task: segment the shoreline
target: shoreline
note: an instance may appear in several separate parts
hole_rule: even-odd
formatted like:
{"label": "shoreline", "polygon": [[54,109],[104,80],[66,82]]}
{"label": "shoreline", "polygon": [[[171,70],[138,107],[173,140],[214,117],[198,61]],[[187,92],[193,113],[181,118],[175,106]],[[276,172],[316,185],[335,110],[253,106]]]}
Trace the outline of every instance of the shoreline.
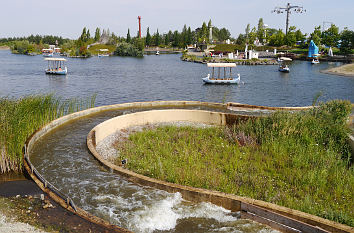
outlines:
{"label": "shoreline", "polygon": [[10,50],[10,47],[8,46],[0,46],[0,50]]}
{"label": "shoreline", "polygon": [[324,70],[320,70],[321,74],[322,73],[333,75],[336,75],[348,77],[354,77],[354,63],[350,63],[352,64],[345,64],[338,67],[328,69]]}

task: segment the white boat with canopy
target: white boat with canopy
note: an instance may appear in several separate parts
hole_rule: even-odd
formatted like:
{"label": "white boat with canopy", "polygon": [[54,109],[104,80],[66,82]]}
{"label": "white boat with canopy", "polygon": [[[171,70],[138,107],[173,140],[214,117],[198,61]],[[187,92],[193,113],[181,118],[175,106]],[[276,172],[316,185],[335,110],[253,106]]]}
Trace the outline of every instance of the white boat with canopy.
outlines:
{"label": "white boat with canopy", "polygon": [[281,72],[284,72],[289,73],[290,71],[289,66],[288,68],[288,63],[292,61],[292,59],[287,57],[280,57],[279,59],[278,57],[279,64],[279,68],[277,69]]}
{"label": "white boat with canopy", "polygon": [[[240,74],[237,74],[237,78],[232,76],[232,68],[233,68],[237,67],[235,63],[207,63],[207,67],[212,68],[212,72],[208,74],[208,76],[202,79],[205,84],[238,84],[241,82],[240,79]],[[218,68],[217,72],[217,76],[214,68]],[[223,76],[221,73],[221,68],[223,68]],[[229,72],[227,72],[227,68],[229,68]]]}
{"label": "white boat with canopy", "polygon": [[45,57],[53,57],[53,50],[51,49],[42,49],[42,55]]}
{"label": "white boat with canopy", "polygon": [[319,56],[321,55],[319,54],[313,54],[313,59],[311,63],[312,64],[319,64],[320,63],[318,57]]}
{"label": "white boat with canopy", "polygon": [[67,68],[65,65],[66,58],[45,58],[46,61],[48,61],[48,68],[45,70],[46,74],[51,74],[66,75],[67,73]]}
{"label": "white boat with canopy", "polygon": [[108,57],[109,55],[109,50],[107,49],[99,49],[98,57]]}

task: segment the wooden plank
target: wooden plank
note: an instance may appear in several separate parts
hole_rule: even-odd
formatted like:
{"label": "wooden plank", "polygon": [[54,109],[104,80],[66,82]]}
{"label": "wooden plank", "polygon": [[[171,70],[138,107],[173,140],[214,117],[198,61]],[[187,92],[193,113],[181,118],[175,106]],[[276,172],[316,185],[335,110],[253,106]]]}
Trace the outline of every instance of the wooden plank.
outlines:
{"label": "wooden plank", "polygon": [[322,229],[316,226],[313,226],[308,224],[277,213],[271,211],[257,206],[245,203],[241,203],[241,210],[247,212],[249,212],[264,218],[277,222],[290,227],[298,230],[302,232],[317,233],[328,233],[328,231]]}

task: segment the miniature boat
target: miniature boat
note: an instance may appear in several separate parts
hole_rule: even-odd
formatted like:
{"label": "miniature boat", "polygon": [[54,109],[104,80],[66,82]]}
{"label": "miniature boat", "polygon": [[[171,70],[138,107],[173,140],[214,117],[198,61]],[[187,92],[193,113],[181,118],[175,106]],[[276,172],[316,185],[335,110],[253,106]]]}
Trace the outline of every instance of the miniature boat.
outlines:
{"label": "miniature boat", "polygon": [[319,64],[320,63],[318,59],[316,58],[312,60],[311,63],[312,64]]}
{"label": "miniature boat", "polygon": [[67,68],[65,65],[65,63],[66,59],[62,58],[45,58],[46,61],[48,61],[48,69],[45,70],[45,73],[48,74],[62,75],[66,75],[67,73]]}
{"label": "miniature boat", "polygon": [[311,64],[319,64],[320,63],[318,57],[320,54],[313,54],[313,58],[311,62]]}
{"label": "miniature boat", "polygon": [[159,51],[157,49],[156,54],[157,55],[159,55]]}
{"label": "miniature boat", "polygon": [[287,63],[292,61],[292,59],[290,58],[284,57],[280,57],[279,59],[278,57],[279,66],[278,71],[288,73],[290,72],[290,70]]}
{"label": "miniature boat", "polygon": [[[107,49],[99,49],[98,57],[108,57],[109,56],[109,52],[108,54],[109,50]],[[103,53],[100,53],[101,52]]]}
{"label": "miniature boat", "polygon": [[[205,84],[238,84],[241,82],[240,79],[240,74],[237,74],[237,79],[236,77],[232,77],[232,68],[237,66],[236,65],[235,63],[207,63],[207,67],[211,67],[212,69],[212,75],[208,74],[207,77],[203,78],[202,79]],[[215,67],[218,68],[218,75],[216,78],[215,75]],[[224,74],[222,78],[220,69],[223,68],[224,68]],[[229,74],[227,74],[226,68],[230,68],[229,70]]]}
{"label": "miniature boat", "polygon": [[42,55],[45,57],[52,57],[53,55],[53,50],[51,49],[42,49]]}

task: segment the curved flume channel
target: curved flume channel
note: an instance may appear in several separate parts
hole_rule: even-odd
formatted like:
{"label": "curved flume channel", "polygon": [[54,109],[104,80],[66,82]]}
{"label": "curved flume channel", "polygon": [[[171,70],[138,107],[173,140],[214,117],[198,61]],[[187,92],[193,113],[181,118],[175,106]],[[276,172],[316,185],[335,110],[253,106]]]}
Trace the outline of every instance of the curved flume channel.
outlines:
{"label": "curved flume channel", "polygon": [[108,171],[97,162],[89,152],[86,145],[86,137],[90,130],[98,124],[110,118],[135,111],[142,111],[137,109],[121,110],[108,111],[92,115],[69,122],[55,129],[37,141],[31,152],[31,162],[44,177],[61,191],[69,195],[74,200],[75,204],[92,214],[102,218],[112,223],[136,232],[271,232],[275,231],[265,226],[249,220],[239,218],[239,213],[234,213],[221,207],[208,203],[194,203],[184,200],[179,193],[171,193],[131,183],[118,175]]}

